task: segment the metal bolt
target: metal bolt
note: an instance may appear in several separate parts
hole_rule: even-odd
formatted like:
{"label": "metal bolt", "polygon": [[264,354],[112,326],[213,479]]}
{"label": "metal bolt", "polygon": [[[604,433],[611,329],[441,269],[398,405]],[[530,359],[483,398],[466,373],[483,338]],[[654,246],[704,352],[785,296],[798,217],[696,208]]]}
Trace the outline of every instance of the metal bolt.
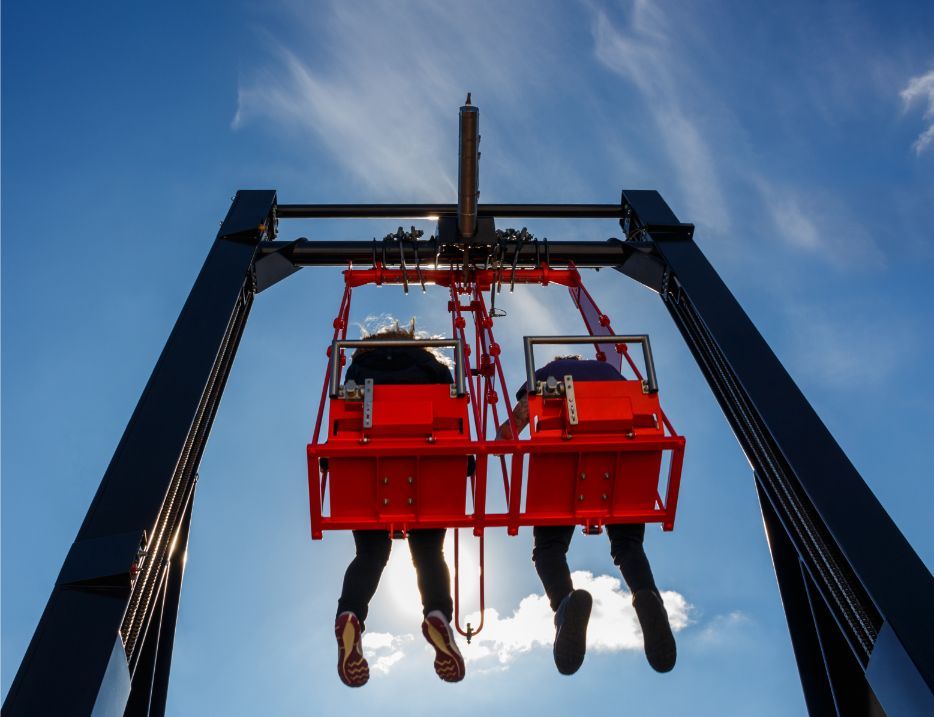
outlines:
{"label": "metal bolt", "polygon": [[580,478],[582,481],[586,479],[586,475],[585,473],[581,473]]}
{"label": "metal bolt", "polygon": [[412,505],[414,503],[414,499],[409,497],[407,501],[408,505]]}
{"label": "metal bolt", "polygon": [[408,476],[407,479],[408,484],[412,484],[414,482],[414,478],[412,476]]}
{"label": "metal bolt", "polygon": [[390,501],[389,500],[388,498],[384,498],[383,500],[383,504],[384,506],[388,505]]}
{"label": "metal bolt", "polygon": [[382,482],[385,485],[389,483],[389,477],[384,477]]}
{"label": "metal bolt", "polygon": [[610,478],[610,474],[607,472],[606,471],[603,475],[604,479],[608,480]]}
{"label": "metal bolt", "polygon": [[608,499],[608,497],[606,493],[603,493],[601,497],[604,501]]}
{"label": "metal bolt", "polygon": [[580,494],[579,497],[579,501],[583,502],[585,500],[585,496],[582,494]]}

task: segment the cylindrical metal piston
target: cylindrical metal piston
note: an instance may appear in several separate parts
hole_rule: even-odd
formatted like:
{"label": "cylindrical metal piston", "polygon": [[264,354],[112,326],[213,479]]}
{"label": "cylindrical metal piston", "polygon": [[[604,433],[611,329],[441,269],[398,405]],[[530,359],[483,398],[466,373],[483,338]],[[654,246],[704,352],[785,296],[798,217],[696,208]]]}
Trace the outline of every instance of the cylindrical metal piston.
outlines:
{"label": "cylindrical metal piston", "polygon": [[467,103],[460,108],[459,137],[458,207],[457,211],[459,235],[466,240],[476,234],[479,191],[479,109],[470,104],[470,97],[468,93]]}

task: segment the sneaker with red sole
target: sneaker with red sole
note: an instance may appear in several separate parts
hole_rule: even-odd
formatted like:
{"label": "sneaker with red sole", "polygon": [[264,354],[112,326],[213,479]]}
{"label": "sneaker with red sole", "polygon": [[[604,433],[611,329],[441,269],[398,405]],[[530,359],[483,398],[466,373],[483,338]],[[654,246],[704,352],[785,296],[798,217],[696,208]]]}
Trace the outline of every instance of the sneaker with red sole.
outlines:
{"label": "sneaker with red sole", "polygon": [[430,611],[422,623],[422,632],[428,642],[435,649],[436,655],[434,662],[434,669],[439,678],[447,682],[459,682],[464,678],[466,670],[464,660],[456,644],[453,632],[448,621],[440,611]]}
{"label": "sneaker with red sole", "polygon": [[369,669],[367,661],[363,655],[361,639],[362,631],[359,621],[356,615],[350,612],[342,612],[337,618],[335,624],[335,632],[338,644],[338,673],[342,682],[351,687],[360,687],[367,683],[369,676]]}

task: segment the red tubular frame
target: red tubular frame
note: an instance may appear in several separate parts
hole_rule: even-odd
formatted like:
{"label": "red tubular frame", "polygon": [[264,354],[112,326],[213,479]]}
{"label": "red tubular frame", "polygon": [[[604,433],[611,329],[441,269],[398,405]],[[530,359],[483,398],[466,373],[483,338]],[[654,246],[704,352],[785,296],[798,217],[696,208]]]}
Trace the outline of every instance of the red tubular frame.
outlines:
{"label": "red tubular frame", "polygon": [[[308,446],[311,525],[313,539],[321,539],[325,530],[384,529],[396,534],[414,528],[455,528],[454,627],[469,640],[482,629],[484,609],[484,528],[505,526],[509,535],[517,535],[520,526],[580,524],[595,530],[607,523],[660,523],[665,531],[673,529],[678,497],[685,442],[659,407],[663,435],[609,444],[606,436],[575,435],[573,441],[537,436],[534,441],[519,439],[500,353],[492,331],[494,320],[487,309],[484,293],[502,281],[501,270],[452,267],[443,269],[421,268],[422,281],[448,288],[453,336],[462,343],[473,429],[467,440],[432,444],[429,449],[421,439],[396,439],[390,445],[324,444],[319,440],[327,398],[328,377],[324,381],[312,441]],[[419,456],[430,451],[431,455],[475,455],[477,472],[469,478],[473,513],[401,520],[373,518],[343,518],[322,515],[328,480],[328,471],[319,469],[318,457]],[[563,453],[587,453],[590,448],[593,452],[672,451],[665,496],[658,494],[654,510],[628,511],[624,516],[604,517],[562,513],[526,515],[521,511],[523,474],[527,455]],[[555,269],[543,264],[537,268],[514,270],[509,279],[520,284],[565,285],[591,336],[614,335],[609,317],[602,313],[582,282],[577,268]],[[468,526],[479,539],[481,625],[464,629],[460,626],[459,563],[459,529]],[[334,326],[333,339],[346,339],[353,288],[371,284],[403,284],[407,275],[400,269],[388,269],[379,264],[367,269],[346,269],[345,288]],[[488,456],[496,456],[500,465],[507,509],[505,513],[486,513]],[[616,366],[625,358],[635,377],[641,381],[643,376],[624,345],[596,345],[597,359],[607,361],[610,347],[617,353]],[[490,440],[486,434],[497,429],[501,417],[497,406],[502,396],[505,400],[505,414],[514,436],[509,440]],[[473,341],[468,339],[466,313],[472,317]],[[343,353],[339,358],[341,367],[346,362]]]}

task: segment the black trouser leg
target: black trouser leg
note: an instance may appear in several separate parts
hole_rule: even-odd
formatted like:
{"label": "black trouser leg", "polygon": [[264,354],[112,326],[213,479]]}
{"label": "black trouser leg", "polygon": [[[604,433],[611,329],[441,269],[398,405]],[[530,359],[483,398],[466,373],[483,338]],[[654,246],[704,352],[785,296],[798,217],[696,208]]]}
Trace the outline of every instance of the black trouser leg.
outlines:
{"label": "black trouser leg", "polygon": [[453,616],[453,603],[451,595],[450,574],[442,552],[446,529],[430,529],[409,531],[408,541],[413,563],[416,570],[419,590],[425,615],[434,610],[440,611],[449,623]]}
{"label": "black trouser leg", "polygon": [[557,611],[561,602],[573,589],[571,578],[566,556],[573,534],[574,526],[535,526],[533,530],[534,544],[532,558],[553,610]]}
{"label": "black trouser leg", "polygon": [[355,531],[353,533],[356,549],[356,555],[346,570],[341,595],[338,603],[337,614],[347,611],[354,613],[360,621],[362,627],[367,616],[369,603],[377,589],[381,575],[388,561],[391,549],[391,540],[387,531],[381,530]]}
{"label": "black trouser leg", "polygon": [[610,542],[611,554],[631,592],[634,594],[640,590],[646,589],[657,590],[651,568],[643,547],[645,524],[616,524],[605,526]]}

